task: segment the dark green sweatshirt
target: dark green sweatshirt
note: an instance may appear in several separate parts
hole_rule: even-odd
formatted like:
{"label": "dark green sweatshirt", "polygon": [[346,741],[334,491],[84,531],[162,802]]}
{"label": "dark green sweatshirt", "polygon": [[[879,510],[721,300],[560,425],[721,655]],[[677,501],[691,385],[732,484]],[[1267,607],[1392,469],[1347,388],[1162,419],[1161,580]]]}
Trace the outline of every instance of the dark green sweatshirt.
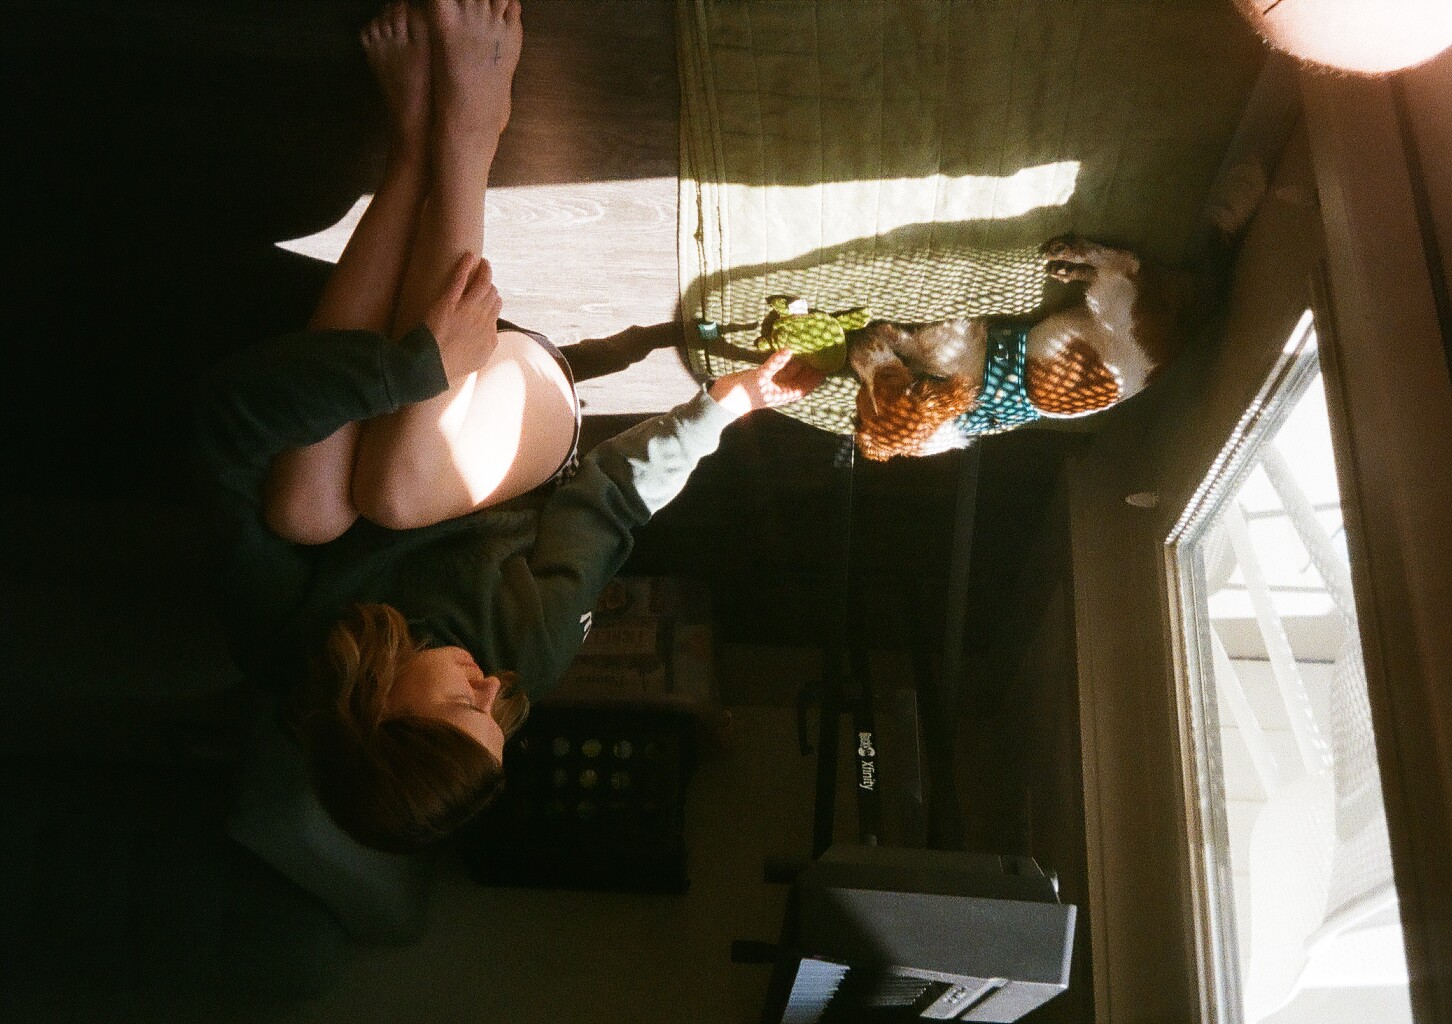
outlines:
{"label": "dark green sweatshirt", "polygon": [[714,451],[731,415],[703,394],[608,441],[586,455],[572,480],[466,516],[418,530],[391,531],[362,520],[336,541],[323,546],[294,546],[273,534],[262,519],[261,489],[275,454],[324,439],[345,423],[386,414],[443,392],[447,386],[437,346],[428,328],[419,327],[397,342],[367,331],[325,331],[285,336],[238,353],[205,377],[196,393],[201,483],[217,539],[222,600],[240,665],[261,682],[288,689],[302,676],[307,658],[350,602],[382,602],[396,607],[428,644],[466,647],[485,671],[516,670],[533,698],[553,688],[581,645],[596,598],[632,550],[632,531],[678,494],[700,459]]}

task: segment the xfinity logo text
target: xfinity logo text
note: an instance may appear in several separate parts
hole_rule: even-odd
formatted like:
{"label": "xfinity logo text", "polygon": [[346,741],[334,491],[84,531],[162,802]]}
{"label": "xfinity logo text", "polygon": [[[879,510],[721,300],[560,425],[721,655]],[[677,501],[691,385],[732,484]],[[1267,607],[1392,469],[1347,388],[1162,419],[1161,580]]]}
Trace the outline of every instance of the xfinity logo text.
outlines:
{"label": "xfinity logo text", "polygon": [[875,790],[876,777],[875,766],[875,752],[872,733],[865,731],[859,731],[857,735],[858,741],[857,752],[859,759],[859,788],[866,790]]}

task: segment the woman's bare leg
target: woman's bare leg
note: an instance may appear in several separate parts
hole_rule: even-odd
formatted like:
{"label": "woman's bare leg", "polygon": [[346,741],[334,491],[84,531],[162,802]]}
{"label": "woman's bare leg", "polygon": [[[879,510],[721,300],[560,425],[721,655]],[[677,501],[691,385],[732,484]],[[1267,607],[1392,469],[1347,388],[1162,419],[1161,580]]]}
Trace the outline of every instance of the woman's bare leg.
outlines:
{"label": "woman's bare leg", "polygon": [[383,94],[388,120],[388,155],[384,178],[344,250],[322,296],[310,326],[317,329],[354,328],[390,332],[424,196],[431,117],[431,75],[428,27],[420,11],[396,0],[362,31],[363,49]]}
{"label": "woman's bare leg", "polygon": [[[433,118],[429,147],[432,182],[420,218],[393,325],[401,333],[422,322],[426,311],[442,292],[462,254],[482,255],[486,184],[500,136],[509,117],[511,84],[523,40],[518,0],[431,0],[428,9],[433,81]],[[418,526],[468,510],[472,503],[451,457],[454,435],[462,428],[478,377],[472,372],[451,379],[446,393],[363,424],[354,465],[352,497],[361,514],[393,529]],[[460,494],[439,494],[440,489],[458,489]]]}
{"label": "woman's bare leg", "polygon": [[[384,177],[333,270],[309,325],[310,329],[362,329],[390,333],[423,200],[427,169],[431,95],[430,54],[427,25],[420,12],[400,0],[389,4],[361,33],[364,52],[382,91],[388,120],[389,148]],[[267,482],[264,507],[268,523],[277,534],[297,543],[322,544],[342,534],[358,517],[351,495],[354,460],[361,424],[351,423],[314,445],[277,456]]]}

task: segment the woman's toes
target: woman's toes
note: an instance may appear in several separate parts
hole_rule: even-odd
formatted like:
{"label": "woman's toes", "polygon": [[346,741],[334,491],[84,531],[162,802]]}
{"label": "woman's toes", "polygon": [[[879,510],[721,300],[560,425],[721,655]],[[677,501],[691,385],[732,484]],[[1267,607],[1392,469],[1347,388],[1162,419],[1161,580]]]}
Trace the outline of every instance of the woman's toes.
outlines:
{"label": "woman's toes", "polygon": [[426,38],[427,32],[426,22],[422,11],[416,8],[409,7],[406,12],[405,25],[409,43],[421,42]]}
{"label": "woman's toes", "polygon": [[394,4],[388,4],[362,29],[362,35],[365,45],[376,45],[387,40],[392,34],[392,25],[394,10]]}
{"label": "woman's toes", "polygon": [[458,0],[430,0],[427,12],[432,24],[441,28],[445,28],[453,23],[457,18],[459,4]]}

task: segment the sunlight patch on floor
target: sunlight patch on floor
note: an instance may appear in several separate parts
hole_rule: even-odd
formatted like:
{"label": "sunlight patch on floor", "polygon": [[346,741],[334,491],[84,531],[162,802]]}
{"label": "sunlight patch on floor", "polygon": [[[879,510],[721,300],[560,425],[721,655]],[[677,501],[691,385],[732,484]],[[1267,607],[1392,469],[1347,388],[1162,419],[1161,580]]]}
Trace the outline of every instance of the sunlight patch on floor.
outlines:
{"label": "sunlight patch on floor", "polygon": [[330,263],[337,263],[343,249],[372,200],[372,194],[363,194],[340,220],[319,232],[298,238],[275,243],[277,248]]}
{"label": "sunlight patch on floor", "polygon": [[1080,171],[1080,161],[1069,160],[1024,167],[1009,175],[930,175],[922,177],[869,180],[829,181],[804,185],[717,183],[717,205],[726,212],[727,224],[760,225],[761,237],[732,237],[732,260],[737,266],[756,262],[775,264],[803,257],[817,250],[872,236],[881,237],[912,225],[943,224],[1014,219],[1036,209],[1066,205],[1074,195]]}
{"label": "sunlight patch on floor", "polygon": [[[664,207],[659,199],[663,191],[673,196],[676,188],[675,178],[645,178],[632,180],[530,185],[491,186],[486,197],[485,229],[507,232],[496,239],[513,245],[533,237],[541,230],[566,228],[572,230],[616,219],[630,224],[635,231],[649,224],[661,224],[674,232],[675,206]],[[335,264],[374,196],[364,193],[336,223],[310,235],[276,242],[276,248]],[[486,253],[494,261],[492,245]]]}

